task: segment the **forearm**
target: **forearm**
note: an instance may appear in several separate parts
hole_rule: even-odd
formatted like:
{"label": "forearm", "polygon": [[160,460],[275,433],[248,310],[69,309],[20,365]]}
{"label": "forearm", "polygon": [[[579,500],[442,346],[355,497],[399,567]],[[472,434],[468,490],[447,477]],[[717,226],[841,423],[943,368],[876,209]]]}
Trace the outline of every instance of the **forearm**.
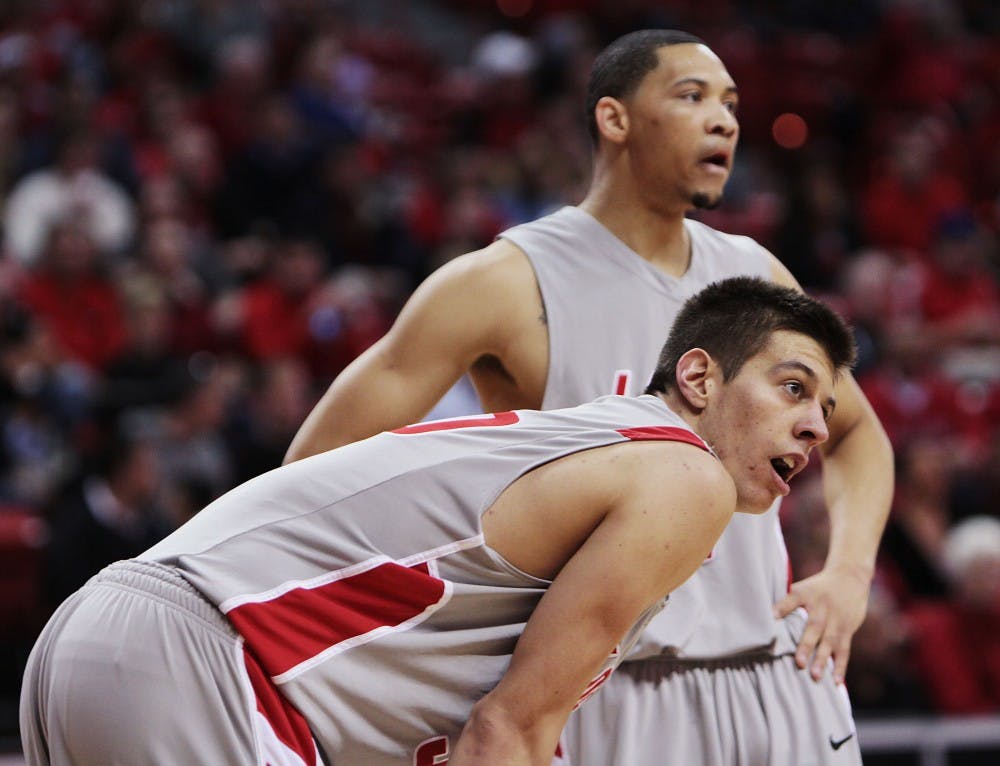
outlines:
{"label": "forearm", "polygon": [[434,403],[423,408],[417,399],[395,395],[388,380],[367,387],[358,383],[337,380],[327,391],[307,417],[293,439],[283,462],[288,463],[363,439],[378,433],[412,423],[421,419]]}
{"label": "forearm", "polygon": [[[307,417],[296,433],[286,453],[284,460],[285,464],[329,450],[355,441],[382,430],[373,424],[366,427],[356,419],[343,417],[339,410],[338,403],[332,390],[328,390]],[[361,407],[358,411],[361,415],[367,411]]]}
{"label": "forearm", "polygon": [[366,438],[381,432],[417,422],[426,414],[461,373],[447,370],[436,376],[409,374],[396,368],[385,360],[378,347],[372,347],[341,373],[310,413],[296,434],[286,454],[284,462],[288,463]]}
{"label": "forearm", "polygon": [[858,575],[868,581],[872,575],[879,544],[891,506],[894,488],[894,465],[892,449],[886,434],[872,412],[868,410],[828,453],[824,454],[823,474],[824,492],[830,518],[830,539],[826,567]]}

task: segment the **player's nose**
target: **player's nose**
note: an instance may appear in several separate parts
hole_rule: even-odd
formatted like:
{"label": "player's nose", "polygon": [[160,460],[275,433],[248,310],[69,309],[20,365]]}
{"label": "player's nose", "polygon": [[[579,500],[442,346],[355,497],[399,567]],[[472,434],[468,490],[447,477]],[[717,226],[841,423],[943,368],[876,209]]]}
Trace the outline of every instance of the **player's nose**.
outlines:
{"label": "player's nose", "polygon": [[807,442],[810,448],[823,443],[829,438],[829,432],[822,408],[818,402],[812,402],[808,407],[806,412],[796,425],[796,437]]}

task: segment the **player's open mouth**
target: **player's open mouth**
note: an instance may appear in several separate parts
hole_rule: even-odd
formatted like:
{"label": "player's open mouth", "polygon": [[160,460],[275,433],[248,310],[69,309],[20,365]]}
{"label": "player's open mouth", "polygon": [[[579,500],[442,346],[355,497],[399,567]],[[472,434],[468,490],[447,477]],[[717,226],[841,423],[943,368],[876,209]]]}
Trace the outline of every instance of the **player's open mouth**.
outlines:
{"label": "player's open mouth", "polygon": [[788,454],[771,459],[770,463],[774,472],[777,485],[782,495],[787,495],[790,491],[789,481],[807,465],[808,460],[805,456],[794,454]]}
{"label": "player's open mouth", "polygon": [[788,455],[782,457],[771,459],[771,464],[775,471],[784,482],[789,481],[793,473],[795,467],[794,462]]}
{"label": "player's open mouth", "polygon": [[699,165],[712,174],[719,174],[724,175],[729,173],[729,167],[730,155],[724,151],[718,151],[704,156],[699,161]]}

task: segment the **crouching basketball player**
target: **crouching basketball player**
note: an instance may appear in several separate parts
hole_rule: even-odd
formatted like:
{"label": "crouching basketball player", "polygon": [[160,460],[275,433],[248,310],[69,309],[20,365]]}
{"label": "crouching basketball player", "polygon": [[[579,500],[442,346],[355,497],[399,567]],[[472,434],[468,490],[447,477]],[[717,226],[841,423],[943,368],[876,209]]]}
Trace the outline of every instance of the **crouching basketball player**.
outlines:
{"label": "crouching basketball player", "polygon": [[668,593],[695,572],[735,511],[763,512],[806,464],[811,449],[826,440],[836,375],[854,360],[850,333],[835,313],[799,292],[748,277],[712,284],[688,302],[677,319],[646,395],[634,398],[612,396],[566,410],[507,412],[405,427],[274,470],[227,493],[138,559],[112,564],[66,601],[47,624],[29,659],[22,696],[21,727],[28,764],[330,764],[337,766],[512,764],[548,765],[570,711],[599,688]]}

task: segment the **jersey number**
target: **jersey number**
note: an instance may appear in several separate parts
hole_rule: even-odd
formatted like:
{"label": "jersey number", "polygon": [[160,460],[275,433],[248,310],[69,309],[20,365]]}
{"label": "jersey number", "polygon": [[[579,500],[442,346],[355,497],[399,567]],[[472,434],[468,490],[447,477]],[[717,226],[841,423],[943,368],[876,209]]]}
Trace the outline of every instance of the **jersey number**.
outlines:
{"label": "jersey number", "polygon": [[621,396],[627,396],[629,392],[632,376],[632,371],[628,369],[615,370],[613,382],[612,393]]}

